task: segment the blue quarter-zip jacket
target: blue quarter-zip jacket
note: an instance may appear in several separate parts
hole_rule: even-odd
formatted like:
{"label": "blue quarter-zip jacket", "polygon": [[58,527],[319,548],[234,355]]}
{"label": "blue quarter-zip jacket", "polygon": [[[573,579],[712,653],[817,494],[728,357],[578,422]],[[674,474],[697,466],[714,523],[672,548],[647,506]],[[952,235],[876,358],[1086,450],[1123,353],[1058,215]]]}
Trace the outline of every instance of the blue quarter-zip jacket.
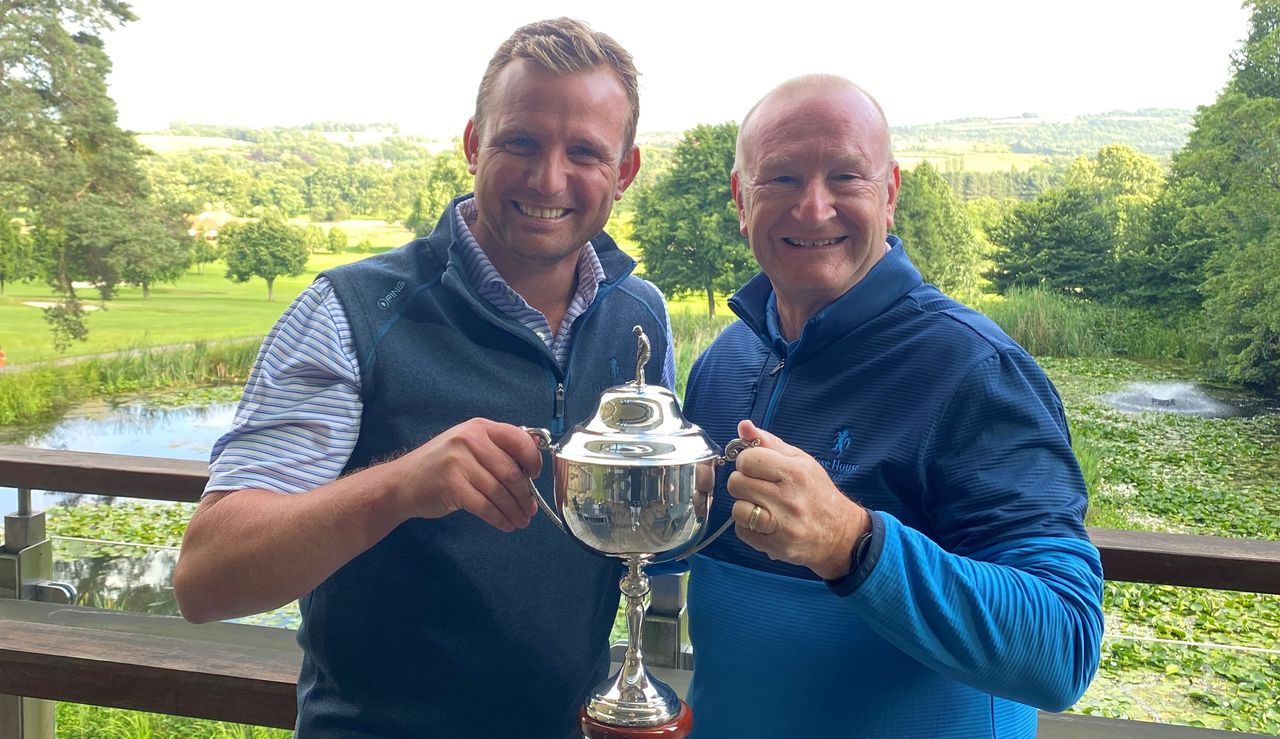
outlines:
{"label": "blue quarter-zip jacket", "polygon": [[[735,437],[737,421],[747,418],[815,457],[842,491],[873,513],[873,539],[861,568],[840,581],[825,583],[808,569],[770,560],[729,533],[692,559],[689,603],[696,667],[690,692],[697,739],[788,737],[1010,738],[1035,736],[1036,708],[1061,711],[1079,698],[1096,672],[1102,628],[1100,560],[1083,527],[1086,489],[1074,457],[1060,397],[1031,357],[989,320],[924,283],[896,237],[890,236],[891,249],[863,280],[808,321],[799,339],[789,344],[779,335],[772,286],[763,274],[750,281],[729,303],[741,320],[728,327],[695,364],[688,385],[685,413],[721,445]],[[733,502],[724,487],[731,465],[719,472],[710,527],[726,520]]]}

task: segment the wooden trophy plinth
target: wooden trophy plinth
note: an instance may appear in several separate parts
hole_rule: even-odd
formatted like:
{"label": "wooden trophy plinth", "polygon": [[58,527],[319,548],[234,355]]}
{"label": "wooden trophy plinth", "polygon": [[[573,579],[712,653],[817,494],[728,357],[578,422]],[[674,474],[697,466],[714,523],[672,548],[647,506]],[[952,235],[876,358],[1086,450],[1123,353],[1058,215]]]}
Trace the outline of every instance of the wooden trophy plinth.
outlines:
{"label": "wooden trophy plinth", "polygon": [[685,739],[691,734],[693,725],[693,714],[683,699],[680,703],[680,710],[676,717],[667,723],[651,727],[623,727],[605,724],[589,716],[584,705],[580,712],[580,720],[584,738],[589,739]]}

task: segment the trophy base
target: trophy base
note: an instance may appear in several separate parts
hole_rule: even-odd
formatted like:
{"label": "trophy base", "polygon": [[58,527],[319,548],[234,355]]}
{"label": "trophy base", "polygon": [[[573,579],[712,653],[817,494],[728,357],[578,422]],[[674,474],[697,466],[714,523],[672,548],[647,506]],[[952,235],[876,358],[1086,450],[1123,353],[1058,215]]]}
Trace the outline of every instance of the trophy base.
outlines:
{"label": "trophy base", "polygon": [[597,719],[590,717],[585,706],[580,710],[580,721],[584,739],[684,739],[692,733],[693,721],[692,713],[687,704],[681,699],[680,709],[676,717],[663,724],[646,727],[628,727],[606,724]]}

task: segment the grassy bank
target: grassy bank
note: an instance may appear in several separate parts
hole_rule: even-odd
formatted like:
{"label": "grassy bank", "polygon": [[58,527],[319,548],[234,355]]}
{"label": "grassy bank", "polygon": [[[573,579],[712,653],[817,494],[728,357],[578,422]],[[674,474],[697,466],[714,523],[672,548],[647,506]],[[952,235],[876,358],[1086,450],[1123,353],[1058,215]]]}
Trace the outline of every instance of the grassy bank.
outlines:
{"label": "grassy bank", "polygon": [[1208,348],[1201,339],[1201,333],[1188,320],[1174,321],[1149,311],[1110,307],[1040,289],[1015,288],[1003,296],[991,296],[976,306],[1035,357],[1128,357],[1154,359],[1173,359],[1195,364],[1203,363],[1208,357]]}
{"label": "grassy bank", "polygon": [[56,735],[58,739],[236,739],[287,739],[293,736],[292,731],[197,720],[184,717],[122,710],[77,704],[58,703],[56,717]]}
{"label": "grassy bank", "polygon": [[80,401],[95,397],[142,390],[183,387],[217,383],[243,384],[256,356],[259,338],[216,344],[198,342],[184,348],[169,350],[155,348],[136,350],[116,356],[94,358],[67,364],[48,364],[18,372],[0,373],[0,426],[25,424],[47,418]]}
{"label": "grassy bank", "polygon": [[717,314],[716,318],[710,319],[706,316],[704,307],[701,313],[671,311],[670,316],[676,349],[677,389],[678,396],[683,398],[687,378],[694,362],[703,349],[728,325],[737,319],[727,310]]}

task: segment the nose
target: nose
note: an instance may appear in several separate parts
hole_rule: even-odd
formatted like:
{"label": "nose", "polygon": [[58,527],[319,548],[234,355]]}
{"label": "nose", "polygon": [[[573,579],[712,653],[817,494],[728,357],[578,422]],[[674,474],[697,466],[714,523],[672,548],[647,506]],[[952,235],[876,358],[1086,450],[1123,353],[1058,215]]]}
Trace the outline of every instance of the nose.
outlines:
{"label": "nose", "polygon": [[536,158],[532,165],[528,178],[528,187],[535,192],[544,195],[549,195],[561,192],[565,186],[568,163],[562,153],[548,150]]}
{"label": "nose", "polygon": [[799,195],[799,199],[793,209],[794,216],[799,223],[807,225],[821,225],[834,216],[834,199],[825,181],[819,178],[814,178],[805,181],[803,188]]}

